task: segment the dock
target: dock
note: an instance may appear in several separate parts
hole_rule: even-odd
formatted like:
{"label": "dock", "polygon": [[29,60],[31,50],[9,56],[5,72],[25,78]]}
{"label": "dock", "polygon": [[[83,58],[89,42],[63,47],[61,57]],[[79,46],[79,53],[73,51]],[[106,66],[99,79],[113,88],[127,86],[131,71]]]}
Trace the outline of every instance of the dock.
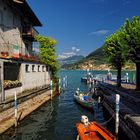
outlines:
{"label": "dock", "polygon": [[[98,81],[98,89],[99,96],[102,96],[102,101],[103,105],[112,117],[115,112],[115,95],[118,94],[119,94],[121,99],[120,102],[120,124],[119,124],[122,129],[130,139],[135,140],[139,140],[140,138],[140,92],[135,91],[135,85],[131,84],[122,84],[122,87],[119,88],[117,87],[115,82],[109,81],[101,82]],[[115,120],[115,116],[114,114],[114,118]]]}

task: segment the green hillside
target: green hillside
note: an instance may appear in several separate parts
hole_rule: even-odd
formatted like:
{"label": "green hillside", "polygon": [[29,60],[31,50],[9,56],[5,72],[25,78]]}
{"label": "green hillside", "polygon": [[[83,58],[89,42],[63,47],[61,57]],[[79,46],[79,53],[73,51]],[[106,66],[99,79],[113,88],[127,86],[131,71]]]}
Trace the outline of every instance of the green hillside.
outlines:
{"label": "green hillside", "polygon": [[98,65],[107,63],[106,60],[105,55],[103,50],[103,46],[99,48],[94,51],[87,56],[81,60],[73,64],[66,64],[62,66],[62,68],[69,69],[82,69],[80,68],[84,65],[88,65],[90,63],[91,64]]}
{"label": "green hillside", "polygon": [[93,63],[100,64],[107,63],[106,60],[105,54],[103,50],[103,46],[99,48],[94,51],[88,55],[85,59],[85,61],[91,60],[95,62]]}
{"label": "green hillside", "polygon": [[[106,70],[110,67],[112,70],[113,68],[108,65],[107,59],[104,52],[103,47],[103,46],[99,48],[92,52],[87,56],[81,60],[73,64],[66,64],[62,66],[62,68],[67,69],[88,69],[101,70],[105,70],[106,68]],[[135,67],[134,63],[130,62],[127,62],[123,68],[125,70],[131,70],[133,69],[134,71]]]}

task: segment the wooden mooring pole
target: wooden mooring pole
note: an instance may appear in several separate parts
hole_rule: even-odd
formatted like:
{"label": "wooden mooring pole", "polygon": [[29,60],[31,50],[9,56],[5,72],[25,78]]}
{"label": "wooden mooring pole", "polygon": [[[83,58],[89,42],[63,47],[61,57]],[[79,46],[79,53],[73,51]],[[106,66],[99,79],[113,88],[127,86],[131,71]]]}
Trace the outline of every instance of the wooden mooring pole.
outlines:
{"label": "wooden mooring pole", "polygon": [[61,79],[59,77],[59,84],[58,82],[59,86],[59,94],[61,91]]}
{"label": "wooden mooring pole", "polygon": [[14,94],[15,104],[15,126],[16,128],[18,124],[17,119],[17,95],[16,90]]}
{"label": "wooden mooring pole", "polygon": [[51,93],[50,95],[51,97],[52,100],[53,89],[52,85],[52,81],[51,79],[50,88],[51,86],[51,92],[50,90]]}
{"label": "wooden mooring pole", "polygon": [[118,136],[119,128],[119,109],[120,95],[118,94],[116,94],[116,117],[115,126],[115,130],[116,140],[118,140]]}

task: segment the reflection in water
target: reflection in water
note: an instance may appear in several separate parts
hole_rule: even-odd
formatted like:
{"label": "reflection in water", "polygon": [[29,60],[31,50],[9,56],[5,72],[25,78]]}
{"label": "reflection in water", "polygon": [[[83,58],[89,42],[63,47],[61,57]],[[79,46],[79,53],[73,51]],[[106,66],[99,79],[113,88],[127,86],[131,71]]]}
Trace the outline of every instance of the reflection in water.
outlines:
{"label": "reflection in water", "polygon": [[[75,126],[76,122],[80,121],[80,116],[84,114],[88,116],[89,120],[93,121],[93,112],[91,112],[83,108],[78,104],[74,101],[74,99],[72,95],[73,93],[68,92],[64,92],[64,93],[54,99],[54,100],[47,103],[34,112],[22,122],[17,130],[16,135],[13,135],[14,131],[14,129],[10,131],[9,131],[4,135],[3,136],[3,140],[9,140],[7,139],[14,140],[58,140],[56,139],[65,140],[74,140],[77,133]],[[100,121],[100,118],[102,118],[102,114],[99,118],[99,115],[96,119]]]}
{"label": "reflection in water", "polygon": [[63,75],[67,75],[67,89],[60,95],[56,97],[51,101],[48,102],[41,107],[23,120],[20,124],[18,128],[16,133],[14,135],[14,129],[9,130],[9,131],[2,136],[1,136],[0,140],[75,140],[77,132],[76,129],[75,124],[80,121],[80,117],[84,114],[84,115],[88,116],[90,122],[95,120],[100,123],[102,123],[105,121],[103,116],[102,107],[98,108],[98,104],[95,104],[94,109],[94,113],[89,111],[82,107],[74,101],[74,99],[73,95],[78,86],[82,91],[88,91],[88,86],[80,82],[80,78],[84,75],[84,71],[78,72],[80,71],[64,71],[61,75],[63,78]]}
{"label": "reflection in water", "polygon": [[55,112],[56,109],[55,108],[57,104],[58,100],[56,100],[56,105],[54,106],[52,101],[51,103],[51,101],[44,105],[45,106],[40,107],[40,109],[34,112],[27,118],[22,122],[16,130],[16,132],[14,135],[14,129],[11,129],[11,131],[8,131],[5,135],[0,138],[4,140],[10,139],[11,140],[11,139],[20,140],[31,140],[35,138],[37,138],[41,135],[38,133],[45,132],[48,128],[48,122],[51,121],[52,117],[54,120],[53,116],[55,115],[53,115],[54,113],[57,118],[57,112]]}

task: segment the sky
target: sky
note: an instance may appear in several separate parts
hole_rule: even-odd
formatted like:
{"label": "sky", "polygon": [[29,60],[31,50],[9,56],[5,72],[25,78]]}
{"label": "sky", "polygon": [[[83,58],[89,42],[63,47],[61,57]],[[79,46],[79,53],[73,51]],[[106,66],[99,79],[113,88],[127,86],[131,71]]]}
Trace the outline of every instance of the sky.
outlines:
{"label": "sky", "polygon": [[56,50],[59,58],[65,58],[76,54],[78,55],[82,55],[86,56],[103,45],[106,38],[117,31],[124,23],[127,18],[131,20],[133,16],[140,16],[140,0],[26,0],[32,9],[43,25],[42,27],[38,27],[36,28],[42,36],[49,36],[57,40]]}

